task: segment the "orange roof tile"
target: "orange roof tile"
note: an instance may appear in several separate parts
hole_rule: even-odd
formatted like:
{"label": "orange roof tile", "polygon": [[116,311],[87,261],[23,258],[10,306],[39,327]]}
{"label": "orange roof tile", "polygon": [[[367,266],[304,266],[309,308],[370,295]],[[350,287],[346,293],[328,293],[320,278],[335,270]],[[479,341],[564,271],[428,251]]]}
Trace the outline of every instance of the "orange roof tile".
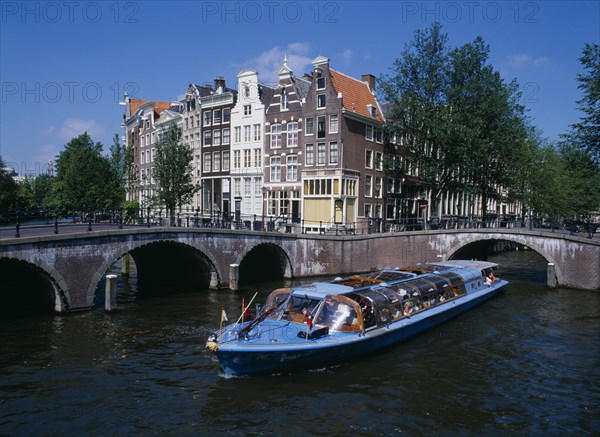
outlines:
{"label": "orange roof tile", "polygon": [[[132,116],[138,109],[141,105],[145,103],[150,102],[150,100],[136,99],[129,99],[130,107],[130,112],[129,116]],[[154,110],[157,114],[161,114],[165,110],[169,109],[171,105],[171,102],[164,102],[154,101]]]}
{"label": "orange roof tile", "polygon": [[342,102],[343,108],[347,110],[368,118],[374,119],[368,109],[368,105],[372,105],[377,108],[377,115],[376,119],[382,123],[384,120],[379,105],[366,83],[343,74],[332,69],[329,69],[335,89],[342,94]]}

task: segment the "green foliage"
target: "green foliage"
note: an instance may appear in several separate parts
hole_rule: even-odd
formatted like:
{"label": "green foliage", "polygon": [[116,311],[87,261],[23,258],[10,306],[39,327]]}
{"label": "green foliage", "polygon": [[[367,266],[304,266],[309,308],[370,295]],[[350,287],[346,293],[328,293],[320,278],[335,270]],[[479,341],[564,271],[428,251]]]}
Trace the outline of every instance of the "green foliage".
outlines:
{"label": "green foliage", "polygon": [[437,23],[424,31],[419,30],[393,65],[393,75],[382,79],[382,88],[387,107],[386,137],[399,139],[410,159],[416,164],[422,182],[432,188],[432,201],[444,191],[468,192],[481,195],[484,215],[488,198],[499,196],[500,189],[510,183],[514,160],[526,139],[524,108],[518,103],[520,96],[516,82],[505,84],[499,73],[488,62],[489,48],[480,37],[461,47],[450,50],[447,43],[448,37],[441,32],[441,26]]}
{"label": "green foliage", "polygon": [[17,192],[18,188],[16,183],[9,172],[4,170],[4,162],[0,155],[0,208],[13,208],[17,207]]}
{"label": "green foliage", "polygon": [[180,143],[181,133],[178,127],[173,122],[163,133],[161,140],[157,143],[153,176],[156,182],[156,194],[153,200],[158,204],[165,205],[171,216],[174,212],[176,207],[181,207],[192,200],[194,194],[201,188],[192,182],[192,167],[193,151],[187,146]]}
{"label": "green foliage", "polygon": [[122,181],[116,173],[109,158],[102,155],[102,143],[94,143],[87,132],[69,141],[56,159],[56,178],[53,185],[52,198],[52,203],[57,206],[75,209],[80,208],[97,208],[118,206],[122,204],[124,191]]}
{"label": "green foliage", "polygon": [[585,71],[586,72],[576,75],[579,82],[579,87],[582,91],[584,97],[577,101],[578,107],[584,114],[579,123],[573,124],[569,133],[564,136],[567,143],[570,143],[586,153],[600,166],[600,44],[586,44],[583,50],[583,54],[580,60]]}

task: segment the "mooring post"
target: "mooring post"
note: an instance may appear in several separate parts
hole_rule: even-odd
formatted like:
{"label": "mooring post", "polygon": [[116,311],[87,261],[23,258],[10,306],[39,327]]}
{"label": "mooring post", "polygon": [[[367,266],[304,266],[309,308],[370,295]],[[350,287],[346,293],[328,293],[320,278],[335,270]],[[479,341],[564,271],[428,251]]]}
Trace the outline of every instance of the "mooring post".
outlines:
{"label": "mooring post", "polygon": [[218,275],[216,271],[211,271],[211,276],[209,285],[209,289],[218,290],[219,288],[219,280]]}
{"label": "mooring post", "polygon": [[239,265],[237,264],[230,264],[229,273],[229,288],[233,291],[237,290],[238,289],[239,277]]}
{"label": "mooring post", "polygon": [[131,259],[129,254],[125,254],[121,259],[121,275],[126,276],[128,276],[130,272],[130,265]]}
{"label": "mooring post", "polygon": [[547,286],[551,288],[556,288],[557,284],[557,279],[556,274],[555,267],[554,263],[548,263],[547,268]]}
{"label": "mooring post", "polygon": [[117,310],[116,291],[117,290],[116,283],[117,275],[111,274],[107,275],[106,274],[105,297],[105,311],[109,312]]}

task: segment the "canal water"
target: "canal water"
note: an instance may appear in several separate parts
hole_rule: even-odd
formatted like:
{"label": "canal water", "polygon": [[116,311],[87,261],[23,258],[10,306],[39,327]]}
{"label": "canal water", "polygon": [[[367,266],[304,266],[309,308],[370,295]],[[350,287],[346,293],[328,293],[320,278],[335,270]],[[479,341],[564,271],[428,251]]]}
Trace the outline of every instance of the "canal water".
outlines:
{"label": "canal water", "polygon": [[20,436],[51,435],[289,435],[596,435],[600,429],[600,293],[563,289],[549,290],[545,285],[546,261],[529,250],[494,255],[503,268],[503,276],[511,281],[508,288],[488,302],[446,324],[381,353],[328,368],[265,376],[226,378],[220,372],[214,356],[203,348],[208,335],[219,328],[219,310],[224,307],[231,320],[238,316],[242,297],[248,301],[257,290],[260,302],[277,283],[248,288],[237,293],[204,291],[138,299],[134,288],[120,281],[120,311],[108,315],[100,308],[79,314],[0,320],[0,434]]}

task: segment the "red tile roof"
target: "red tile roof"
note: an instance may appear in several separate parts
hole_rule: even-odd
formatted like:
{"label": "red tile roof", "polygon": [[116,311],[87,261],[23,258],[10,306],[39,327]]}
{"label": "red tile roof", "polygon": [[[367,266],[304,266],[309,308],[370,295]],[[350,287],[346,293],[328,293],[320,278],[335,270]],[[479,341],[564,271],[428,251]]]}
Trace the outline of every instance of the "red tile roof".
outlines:
{"label": "red tile roof", "polygon": [[[132,116],[138,109],[141,105],[145,103],[150,102],[150,100],[136,99],[129,99],[130,108],[130,112],[129,116]],[[171,105],[171,102],[164,102],[154,101],[154,109],[155,113],[159,115],[165,110],[169,109]]]}
{"label": "red tile roof", "polygon": [[342,94],[342,102],[343,108],[349,112],[353,112],[362,116],[369,118],[374,119],[369,110],[367,105],[372,105],[377,108],[377,115],[376,119],[382,123],[384,120],[380,108],[373,94],[366,83],[343,74],[332,69],[329,69],[335,89]]}

